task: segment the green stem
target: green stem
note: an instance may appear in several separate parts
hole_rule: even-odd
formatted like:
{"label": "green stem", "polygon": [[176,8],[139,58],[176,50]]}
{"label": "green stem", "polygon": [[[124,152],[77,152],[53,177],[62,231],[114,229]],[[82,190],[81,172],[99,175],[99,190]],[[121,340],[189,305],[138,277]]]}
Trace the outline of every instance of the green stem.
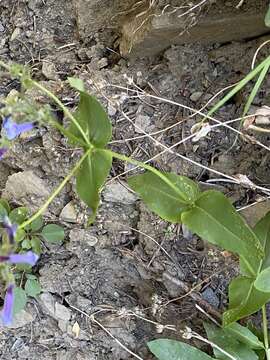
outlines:
{"label": "green stem", "polygon": [[206,118],[210,116],[215,112],[222,106],[231,98],[238,92],[250,81],[260,72],[264,69],[263,68],[267,67],[270,62],[270,56],[269,56],[263,61],[253,70],[243,79],[226,95],[215,105],[213,107],[207,114],[207,116],[203,118],[201,122],[203,122]]}
{"label": "green stem", "polygon": [[79,161],[74,167],[70,173],[65,178],[61,183],[54,191],[44,204],[42,206],[34,215],[19,226],[19,229],[22,229],[31,223],[45,212],[48,207],[54,199],[62,190],[67,183],[69,181],[79,168],[83,162],[85,160],[92,150],[88,149],[84,154]]}
{"label": "green stem", "polygon": [[107,149],[104,149],[104,152],[105,151],[111,155],[112,157],[117,158],[124,161],[129,163],[143,168],[151,172],[156,175],[160,178],[177,193],[178,193],[181,198],[186,202],[181,192],[177,187],[177,186],[172,183],[167,177],[155,168],[150,165],[144,163],[131,158],[126,156]]}
{"label": "green stem", "polygon": [[55,102],[64,113],[72,122],[77,128],[84,139],[86,143],[90,148],[91,146],[91,144],[87,136],[75,117],[73,115],[63,103],[59,100],[57,96],[56,96],[49,90],[39,83],[33,80],[32,79],[32,84],[48,96]]}
{"label": "green stem", "polygon": [[270,360],[269,346],[268,333],[268,326],[266,310],[266,305],[263,305],[262,309],[263,325],[264,340],[265,348],[267,359],[268,360]]}

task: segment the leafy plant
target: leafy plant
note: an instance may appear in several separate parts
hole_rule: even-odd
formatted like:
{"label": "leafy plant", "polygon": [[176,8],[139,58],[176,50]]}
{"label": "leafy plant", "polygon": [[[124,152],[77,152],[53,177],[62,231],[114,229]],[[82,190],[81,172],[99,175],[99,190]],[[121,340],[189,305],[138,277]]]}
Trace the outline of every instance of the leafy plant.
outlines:
{"label": "leafy plant", "polygon": [[[48,110],[42,112],[37,105],[32,112],[37,111],[43,125],[46,121],[69,139],[70,144],[81,148],[82,157],[37,212],[29,217],[28,210],[24,208],[11,209],[4,200],[0,200],[0,221],[4,240],[0,250],[0,265],[5,271],[0,272],[7,286],[6,305],[15,294],[15,308],[22,305],[25,300],[25,295],[35,296],[40,290],[35,278],[28,277],[23,288],[14,288],[14,275],[9,263],[17,263],[23,260],[11,251],[18,252],[31,249],[39,255],[41,238],[53,243],[61,242],[64,238],[63,229],[57,225],[49,224],[44,227],[41,216],[47,208],[73,176],[76,178],[77,192],[80,198],[91,210],[89,224],[94,221],[100,201],[100,193],[110,171],[113,159],[118,159],[139,166],[146,171],[142,174],[131,176],[128,180],[129,186],[138,193],[147,206],[160,217],[170,222],[183,224],[194,233],[213,244],[238,255],[240,264],[240,276],[232,281],[229,288],[229,309],[223,314],[223,328],[217,328],[206,324],[205,328],[209,341],[190,331],[186,339],[194,337],[211,345],[216,359],[243,359],[252,360],[270,358],[265,304],[270,300],[270,286],[269,282],[270,266],[270,212],[253,228],[249,226],[222,193],[215,191],[201,191],[197,184],[189,178],[172,173],[162,172],[147,164],[142,163],[108,148],[112,132],[110,120],[98,100],[87,93],[81,79],[68,78],[70,86],[79,92],[80,98],[77,110],[74,114],[53,94],[39,83],[31,79],[29,72],[19,65],[10,66],[0,61],[0,65],[15,76],[21,78],[23,87],[33,87],[39,89],[55,102],[70,122],[69,128],[65,128],[52,117],[48,116]],[[165,339],[149,342],[149,349],[160,359],[205,360],[213,358],[185,343]],[[209,111],[210,116],[252,79],[259,76],[249,98],[242,114],[246,114],[270,66],[270,56],[252,71],[232,90]],[[32,127],[24,117],[23,112],[17,113],[17,108],[14,104],[14,117],[19,123],[13,121],[10,117],[6,118],[8,112],[5,106],[1,111],[4,118],[4,136],[0,150],[0,158],[4,156],[10,144],[20,132]],[[256,335],[235,322],[256,312],[262,308],[264,345]],[[35,263],[36,259],[30,254],[21,255],[32,267]],[[22,91],[20,102],[28,101]],[[12,242],[14,235],[16,240],[16,247]],[[4,305],[4,313],[10,307]],[[9,104],[9,114],[13,107]]]}

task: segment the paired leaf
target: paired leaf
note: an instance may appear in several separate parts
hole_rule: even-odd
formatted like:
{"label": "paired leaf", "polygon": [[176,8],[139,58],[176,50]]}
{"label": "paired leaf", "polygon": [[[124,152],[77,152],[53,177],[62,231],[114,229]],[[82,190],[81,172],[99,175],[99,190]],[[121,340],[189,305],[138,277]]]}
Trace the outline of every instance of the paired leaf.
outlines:
{"label": "paired leaf", "polygon": [[42,230],[41,234],[44,238],[47,241],[54,244],[61,244],[64,239],[65,235],[64,230],[61,226],[54,224],[48,224],[50,225],[46,225]]}
{"label": "paired leaf", "polygon": [[15,315],[25,308],[25,306],[27,302],[27,298],[26,293],[22,288],[18,287],[17,286],[14,290],[14,297],[13,314]]}
{"label": "paired leaf", "polygon": [[241,216],[237,212],[230,202],[222,193],[215,191],[206,191],[200,195],[198,199],[190,210],[182,214],[182,221],[189,229],[204,239],[227,250],[236,253],[243,258],[251,273],[256,274],[257,269],[256,264],[261,261],[264,254],[262,246],[260,242],[254,233],[245,222]]}
{"label": "paired leaf", "polygon": [[94,220],[99,203],[100,198],[99,194],[100,190],[109,174],[112,164],[112,157],[106,152],[99,149],[95,149],[84,161],[81,166],[78,172],[76,177],[77,187],[77,191],[80,197],[92,210],[92,214],[89,221],[90,223]]}
{"label": "paired leaf", "polygon": [[223,315],[223,325],[226,326],[244,317],[246,317],[260,310],[263,305],[270,299],[270,293],[266,293],[258,291],[255,287],[254,284],[255,279],[240,276],[232,280],[232,281],[229,287],[229,302],[230,300],[229,309]]}
{"label": "paired leaf", "polygon": [[201,351],[189,345],[175,340],[165,339],[156,340],[152,341],[147,344],[151,352],[160,360],[213,360],[213,358]]}
{"label": "paired leaf", "polygon": [[227,327],[225,331],[239,341],[247,345],[252,349],[264,349],[264,345],[253,332],[246,327],[239,324],[239,323],[236,322]]}
{"label": "paired leaf", "polygon": [[[10,206],[7,200],[2,198],[0,200],[0,209],[1,207],[1,206],[5,208],[6,209],[6,213],[9,213],[11,209],[10,210]],[[1,209],[0,211],[0,216],[1,214]]]}
{"label": "paired leaf", "polygon": [[35,297],[41,293],[42,289],[38,281],[34,279],[28,279],[25,284],[25,291],[28,296]]}
{"label": "paired leaf", "polygon": [[[112,135],[112,128],[111,123],[107,114],[100,103],[95,97],[91,96],[85,92],[80,91],[80,101],[75,117],[84,132],[89,140],[90,140],[91,144],[98,148],[104,148],[110,140]],[[72,134],[81,139],[84,140],[81,133],[73,122],[70,126],[69,130]],[[77,89],[82,86],[78,83],[72,85],[76,85]]]}
{"label": "paired leaf", "polygon": [[29,212],[28,208],[24,207],[18,207],[11,211],[9,215],[9,218],[12,223],[21,224],[25,221],[29,213]]}
{"label": "paired leaf", "polygon": [[128,179],[128,183],[131,188],[138,193],[151,210],[157,214],[162,218],[168,221],[176,223],[181,222],[181,216],[182,212],[188,210],[193,202],[198,198],[200,191],[197,184],[188,178],[183,176],[179,176],[175,174],[162,172],[161,175],[166,178],[167,182],[157,175],[151,172],[146,172],[144,174],[133,176]]}
{"label": "paired leaf", "polygon": [[37,236],[32,236],[31,239],[31,245],[33,252],[37,254],[38,255],[40,255],[42,251],[41,250],[41,241],[39,237]]}
{"label": "paired leaf", "polygon": [[41,229],[43,225],[43,221],[42,216],[40,216],[34,220],[30,225],[30,230],[31,232],[35,232]]}
{"label": "paired leaf", "polygon": [[77,90],[81,92],[84,92],[85,90],[84,83],[81,79],[72,77],[68,77],[68,81],[71,87],[72,87]]}
{"label": "paired leaf", "polygon": [[209,340],[230,355],[228,355],[213,346],[213,350],[216,358],[223,360],[231,360],[231,356],[236,360],[258,360],[257,354],[250,348],[245,344],[240,342],[231,334],[225,329],[218,328],[211,324],[204,324],[205,329]]}
{"label": "paired leaf", "polygon": [[258,290],[265,293],[270,293],[270,267],[268,267],[259,274],[254,283],[254,285],[256,288]]}

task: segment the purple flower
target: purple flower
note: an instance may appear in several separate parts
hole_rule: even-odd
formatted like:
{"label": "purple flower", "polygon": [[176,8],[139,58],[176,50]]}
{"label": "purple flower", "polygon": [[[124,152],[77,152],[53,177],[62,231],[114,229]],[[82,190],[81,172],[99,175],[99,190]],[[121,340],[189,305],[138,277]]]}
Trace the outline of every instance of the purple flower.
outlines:
{"label": "purple flower", "polygon": [[6,295],[5,294],[4,304],[1,315],[3,325],[7,326],[12,324],[13,313],[14,297],[14,284],[9,284],[7,288]]}
{"label": "purple flower", "polygon": [[30,131],[34,127],[33,123],[29,122],[18,124],[12,120],[10,116],[6,117],[5,117],[3,121],[3,128],[5,132],[5,134],[8,140],[12,140],[14,139],[22,133],[25,132]]}
{"label": "purple flower", "polygon": [[12,264],[27,264],[33,266],[34,266],[39,258],[40,257],[31,251],[30,251],[24,254],[12,254],[5,256],[0,256],[0,263],[2,262],[6,262]]}
{"label": "purple flower", "polygon": [[0,161],[2,159],[5,154],[8,150],[7,148],[3,147],[1,147],[0,150]]}
{"label": "purple flower", "polygon": [[9,239],[11,243],[14,243],[15,235],[16,237],[17,226],[18,228],[17,224],[12,224],[7,216],[6,216],[3,221],[3,227],[6,231]]}

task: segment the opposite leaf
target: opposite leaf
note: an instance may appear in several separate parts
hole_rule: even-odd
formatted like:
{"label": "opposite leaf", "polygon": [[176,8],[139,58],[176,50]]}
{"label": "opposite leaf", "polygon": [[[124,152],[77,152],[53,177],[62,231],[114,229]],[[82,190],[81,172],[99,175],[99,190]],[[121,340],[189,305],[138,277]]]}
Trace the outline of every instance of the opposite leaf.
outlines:
{"label": "opposite leaf", "polygon": [[270,293],[270,267],[268,267],[259,274],[255,281],[254,285],[256,289],[262,292],[266,293]]}
{"label": "opposite leaf", "polygon": [[[234,360],[258,360],[257,354],[245,344],[240,342],[231,334],[225,329],[222,329],[210,324],[204,324],[208,339],[214,344],[221,348],[224,352],[220,350],[213,346],[213,350],[216,358],[222,360],[231,360],[233,356]],[[227,354],[223,353],[226,352]]]}
{"label": "opposite leaf", "polygon": [[28,279],[25,284],[25,289],[26,293],[28,296],[35,297],[41,293],[42,289],[38,281],[34,279]]}
{"label": "opposite leaf", "polygon": [[44,239],[50,243],[57,244],[61,244],[64,239],[65,235],[64,230],[61,226],[54,224],[48,224],[50,225],[46,225],[42,230],[41,234],[44,238]]}
{"label": "opposite leaf", "polygon": [[183,211],[188,210],[190,206],[197,198],[200,192],[197,184],[188,178],[183,176],[179,176],[175,174],[162,172],[161,174],[167,178],[173,185],[172,187],[157,175],[151,172],[146,172],[144,174],[133,176],[128,179],[128,183],[131,188],[140,195],[143,200],[151,210],[157,214],[162,218],[168,221],[175,223],[181,222],[181,215]]}
{"label": "opposite leaf", "polygon": [[14,300],[13,311],[13,315],[15,315],[21,311],[25,308],[27,302],[27,298],[26,293],[22,288],[18,287],[17,286],[14,290]]}
{"label": "opposite leaf", "polygon": [[231,283],[229,287],[229,301],[230,305],[229,309],[223,315],[223,325],[226,326],[244,317],[246,317],[260,310],[263,305],[270,299],[270,293],[264,293],[257,290],[254,286],[254,279],[240,276],[234,279]]}
{"label": "opposite leaf", "polygon": [[[80,92],[80,102],[77,110],[75,116],[78,122],[90,141],[92,145],[96,147],[101,148],[105,147],[111,138],[112,134],[112,126],[107,114],[98,100],[94,97],[84,92]],[[78,130],[76,126],[72,123],[70,126],[69,131],[73,133],[77,137],[84,140],[81,134]]]}
{"label": "opposite leaf", "polygon": [[241,325],[240,324],[235,322],[226,328],[226,332],[231,335],[236,339],[241,342],[247,345],[252,349],[264,349],[264,345],[253,332],[246,327]]}
{"label": "opposite leaf", "polygon": [[166,339],[156,340],[152,341],[147,344],[151,352],[160,360],[213,360],[213,358],[199,350],[187,344],[178,341]]}
{"label": "opposite leaf", "polygon": [[260,262],[264,254],[261,244],[254,233],[245,222],[241,216],[237,212],[230,202],[222,193],[215,191],[206,191],[201,195],[190,210],[182,214],[182,221],[190,230],[200,236],[201,238],[232,252],[236,253],[244,259],[246,264],[249,268],[251,273],[256,274],[257,269],[254,263]]}
{"label": "opposite leaf", "polygon": [[106,179],[109,174],[112,164],[112,158],[109,154],[102,150],[96,149],[85,159],[76,176],[77,190],[80,197],[90,208],[92,210],[92,214],[89,223],[90,223],[94,220],[99,203],[100,198],[99,193]]}

